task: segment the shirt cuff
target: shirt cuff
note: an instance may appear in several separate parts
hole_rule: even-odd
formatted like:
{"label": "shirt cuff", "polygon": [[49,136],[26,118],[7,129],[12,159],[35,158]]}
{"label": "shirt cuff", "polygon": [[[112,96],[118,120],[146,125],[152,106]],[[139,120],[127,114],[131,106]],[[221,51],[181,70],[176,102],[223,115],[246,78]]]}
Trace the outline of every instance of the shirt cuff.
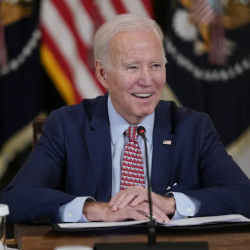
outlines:
{"label": "shirt cuff", "polygon": [[180,219],[186,217],[190,217],[195,216],[195,215],[198,211],[200,206],[200,202],[182,193],[178,192],[173,192],[176,203],[176,210],[173,219]]}
{"label": "shirt cuff", "polygon": [[88,221],[86,217],[83,214],[83,208],[86,201],[87,200],[89,199],[94,200],[92,197],[77,197],[71,201],[61,206],[60,205],[59,212],[60,220],[63,222],[86,222]]}

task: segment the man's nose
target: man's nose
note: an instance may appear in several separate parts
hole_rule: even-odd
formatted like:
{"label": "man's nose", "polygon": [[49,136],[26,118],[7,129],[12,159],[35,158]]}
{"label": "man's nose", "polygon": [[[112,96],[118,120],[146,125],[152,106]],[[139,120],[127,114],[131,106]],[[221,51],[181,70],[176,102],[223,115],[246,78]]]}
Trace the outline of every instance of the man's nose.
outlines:
{"label": "man's nose", "polygon": [[145,68],[141,68],[139,82],[140,84],[146,86],[150,86],[152,81],[152,76],[149,69],[146,66]]}

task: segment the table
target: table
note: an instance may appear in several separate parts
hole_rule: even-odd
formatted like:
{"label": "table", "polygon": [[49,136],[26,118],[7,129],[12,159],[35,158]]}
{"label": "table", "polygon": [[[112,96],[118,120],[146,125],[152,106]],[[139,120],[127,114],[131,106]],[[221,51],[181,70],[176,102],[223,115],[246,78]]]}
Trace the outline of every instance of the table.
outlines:
{"label": "table", "polygon": [[[132,242],[147,242],[147,235],[144,233],[108,233],[102,234],[98,233],[74,232],[73,233],[57,232],[53,230],[52,226],[46,225],[15,225],[15,236],[19,249],[24,250],[51,250],[58,246],[69,245],[85,245],[93,247],[95,243],[109,243]],[[205,230],[170,230],[172,229],[161,230],[157,235],[157,242],[166,241],[172,242],[175,241],[207,241],[209,245],[209,250],[243,250],[250,249],[250,228],[249,225],[246,227],[237,227],[233,229],[231,228],[223,230],[216,230],[209,228]]]}

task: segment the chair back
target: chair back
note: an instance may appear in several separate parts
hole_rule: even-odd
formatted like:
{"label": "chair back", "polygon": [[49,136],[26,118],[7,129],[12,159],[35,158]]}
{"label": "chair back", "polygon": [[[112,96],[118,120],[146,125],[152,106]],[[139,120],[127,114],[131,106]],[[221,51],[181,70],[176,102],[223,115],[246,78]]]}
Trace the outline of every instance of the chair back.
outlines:
{"label": "chair back", "polygon": [[43,132],[43,127],[45,123],[47,118],[44,114],[41,114],[37,116],[33,121],[33,146],[37,143],[39,139]]}

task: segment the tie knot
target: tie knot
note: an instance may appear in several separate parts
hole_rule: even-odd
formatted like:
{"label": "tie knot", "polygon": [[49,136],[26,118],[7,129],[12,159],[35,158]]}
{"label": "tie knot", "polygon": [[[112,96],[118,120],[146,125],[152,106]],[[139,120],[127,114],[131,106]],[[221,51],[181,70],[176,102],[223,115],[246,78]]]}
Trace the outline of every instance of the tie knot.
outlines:
{"label": "tie knot", "polygon": [[138,135],[137,132],[137,126],[130,126],[126,131],[125,133],[126,135],[129,139],[129,141],[133,141],[137,140]]}

